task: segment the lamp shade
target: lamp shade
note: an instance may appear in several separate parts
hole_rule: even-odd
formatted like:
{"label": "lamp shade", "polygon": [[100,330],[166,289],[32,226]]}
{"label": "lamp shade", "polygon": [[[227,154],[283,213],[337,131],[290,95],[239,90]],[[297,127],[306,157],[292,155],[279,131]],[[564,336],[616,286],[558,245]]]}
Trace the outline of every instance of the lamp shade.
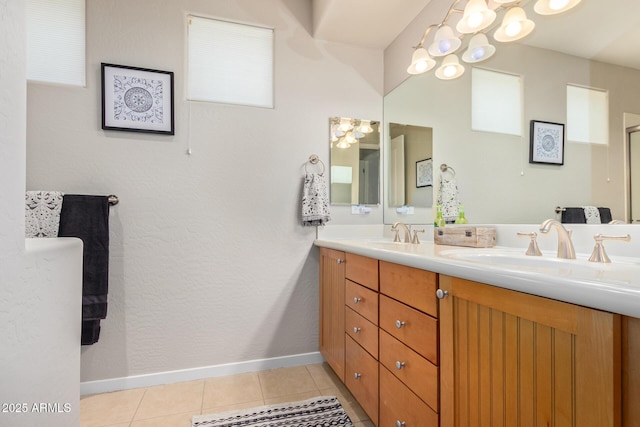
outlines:
{"label": "lamp shade", "polygon": [[365,134],[373,132],[373,130],[370,124],[370,120],[362,120],[361,119],[360,124],[357,129],[360,132]]}
{"label": "lamp shade", "polygon": [[535,23],[527,18],[525,11],[519,7],[512,7],[505,15],[501,25],[494,33],[494,39],[501,42],[509,42],[521,39],[531,33],[535,27]]}
{"label": "lamp shade", "polygon": [[483,61],[491,57],[495,53],[496,49],[493,45],[490,44],[485,34],[479,33],[474,35],[469,42],[468,48],[462,56],[462,61],[469,63],[475,63]]}
{"label": "lamp shade", "polygon": [[440,67],[436,70],[435,74],[439,79],[446,80],[451,80],[460,77],[464,73],[465,69],[459,62],[458,58],[455,54],[451,54],[444,58],[443,62]]}
{"label": "lamp shade", "polygon": [[438,29],[435,35],[433,43],[428,47],[428,52],[431,56],[438,57],[447,55],[455,52],[461,45],[461,39],[455,36],[451,27],[447,25],[444,25]]}
{"label": "lamp shade", "polygon": [[411,64],[408,68],[407,72],[412,75],[419,74],[426,72],[432,69],[435,65],[435,61],[429,55],[426,49],[422,48],[418,48],[413,52]]}
{"label": "lamp shade", "polygon": [[579,4],[582,0],[538,0],[534,6],[534,11],[541,15],[552,15],[562,13],[571,9]]}
{"label": "lamp shade", "polygon": [[483,0],[470,0],[465,7],[462,19],[457,23],[456,28],[458,32],[465,34],[475,33],[486,28],[494,22],[496,18],[496,12],[488,8],[487,3]]}

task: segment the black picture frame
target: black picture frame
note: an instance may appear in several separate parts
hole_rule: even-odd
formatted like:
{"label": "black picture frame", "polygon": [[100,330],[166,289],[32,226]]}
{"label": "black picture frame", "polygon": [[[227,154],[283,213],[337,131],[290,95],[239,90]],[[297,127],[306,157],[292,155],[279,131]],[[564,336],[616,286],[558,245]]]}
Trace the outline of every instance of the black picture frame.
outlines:
{"label": "black picture frame", "polygon": [[421,160],[416,162],[416,188],[428,187],[433,185],[433,168],[432,157],[427,159]]}
{"label": "black picture frame", "polygon": [[101,63],[102,94],[102,130],[109,130],[143,132],[171,135],[175,135],[174,112],[174,72],[105,63]]}
{"label": "black picture frame", "polygon": [[563,165],[564,163],[564,147],[565,143],[564,132],[564,124],[543,121],[531,120],[530,125],[530,142],[529,163]]}

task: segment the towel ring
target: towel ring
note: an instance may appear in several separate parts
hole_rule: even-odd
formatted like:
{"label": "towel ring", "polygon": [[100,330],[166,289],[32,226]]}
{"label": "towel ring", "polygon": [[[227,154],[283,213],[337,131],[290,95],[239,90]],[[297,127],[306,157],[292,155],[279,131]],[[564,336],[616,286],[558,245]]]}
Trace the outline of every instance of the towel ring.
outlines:
{"label": "towel ring", "polygon": [[[322,165],[322,173],[326,172],[325,171],[325,165],[323,161],[315,154],[313,154],[309,157],[308,162],[308,163],[312,163],[310,164],[315,165],[319,163]],[[305,163],[305,172],[308,173],[307,167],[307,163]]]}
{"label": "towel ring", "polygon": [[455,177],[456,174],[454,169],[446,164],[445,165],[444,163],[440,165],[440,171],[444,173],[448,171]]}

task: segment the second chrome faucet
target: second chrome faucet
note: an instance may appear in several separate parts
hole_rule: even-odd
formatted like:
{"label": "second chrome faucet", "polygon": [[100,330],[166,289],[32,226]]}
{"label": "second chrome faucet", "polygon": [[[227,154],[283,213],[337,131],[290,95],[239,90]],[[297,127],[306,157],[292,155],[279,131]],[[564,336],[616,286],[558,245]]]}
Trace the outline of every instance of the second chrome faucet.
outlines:
{"label": "second chrome faucet", "polygon": [[567,230],[559,221],[553,219],[549,219],[541,223],[540,232],[544,234],[549,233],[553,229],[557,230],[558,240],[557,258],[565,259],[576,259],[575,249],[571,240],[571,231]]}

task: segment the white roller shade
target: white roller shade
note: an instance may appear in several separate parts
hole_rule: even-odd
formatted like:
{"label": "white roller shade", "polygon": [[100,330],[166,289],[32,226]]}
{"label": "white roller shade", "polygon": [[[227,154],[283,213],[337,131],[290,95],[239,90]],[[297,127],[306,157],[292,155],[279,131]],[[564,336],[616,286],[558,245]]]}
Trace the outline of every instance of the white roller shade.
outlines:
{"label": "white roller shade", "polygon": [[523,103],[522,92],[522,80],[520,76],[481,69],[473,67],[472,72],[472,130],[500,133],[521,136],[522,132]]}

